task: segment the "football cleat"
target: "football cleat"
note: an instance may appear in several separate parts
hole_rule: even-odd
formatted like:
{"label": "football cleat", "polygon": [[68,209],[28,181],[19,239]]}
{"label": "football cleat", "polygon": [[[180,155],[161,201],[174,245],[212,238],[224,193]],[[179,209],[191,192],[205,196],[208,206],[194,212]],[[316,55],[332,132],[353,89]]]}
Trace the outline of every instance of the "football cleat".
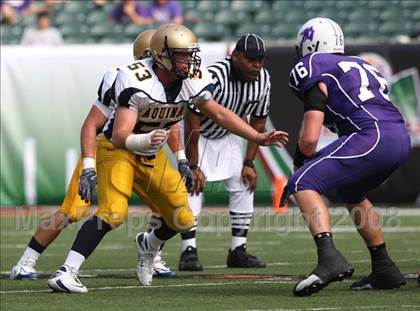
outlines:
{"label": "football cleat", "polygon": [[56,292],[75,293],[87,293],[88,289],[82,284],[78,278],[78,272],[74,270],[68,266],[64,265],[59,268],[56,272],[51,275],[47,282],[49,288]]}
{"label": "football cleat", "polygon": [[234,249],[233,251],[229,249],[229,251],[227,259],[227,267],[230,268],[262,268],[266,267],[266,263],[265,262],[258,259],[254,256],[246,252],[246,244],[242,244]]}
{"label": "football cleat", "polygon": [[198,258],[197,249],[191,246],[188,246],[181,254],[179,264],[179,270],[182,271],[202,271],[203,267]]}
{"label": "football cleat", "polygon": [[301,281],[296,284],[293,290],[294,296],[309,296],[313,294],[318,292],[327,286],[332,282],[341,281],[345,278],[351,277],[354,271],[354,269],[339,252],[338,255],[335,259],[330,262],[326,262],[322,264],[318,264],[314,270]]}
{"label": "football cleat", "polygon": [[36,279],[40,276],[39,275],[35,269],[34,267],[35,263],[31,261],[27,260],[25,261],[19,261],[12,269],[10,275],[10,279]]}
{"label": "football cleat", "polygon": [[177,276],[175,272],[170,269],[166,264],[166,263],[161,257],[161,252],[159,251],[154,259],[153,266],[153,276],[156,277],[160,277],[164,278],[175,277]]}
{"label": "football cleat", "polygon": [[144,232],[137,235],[135,240],[137,249],[137,253],[138,257],[136,270],[138,279],[143,286],[151,286],[154,272],[153,265],[154,267],[154,260],[158,251],[151,248],[147,240],[148,233]]}
{"label": "football cleat", "polygon": [[375,268],[372,273],[368,277],[364,277],[360,280],[352,283],[353,284],[349,287],[354,290],[362,290],[385,289],[390,289],[399,288],[407,283],[404,276],[403,276],[397,267],[393,262],[387,262],[379,266],[375,263]]}

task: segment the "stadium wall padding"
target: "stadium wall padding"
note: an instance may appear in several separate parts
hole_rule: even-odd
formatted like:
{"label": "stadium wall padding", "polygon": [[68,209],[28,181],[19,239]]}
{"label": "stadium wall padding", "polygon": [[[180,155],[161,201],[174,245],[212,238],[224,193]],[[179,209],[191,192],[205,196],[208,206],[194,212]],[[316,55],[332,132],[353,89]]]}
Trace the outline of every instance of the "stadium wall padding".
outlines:
{"label": "stadium wall padding", "polygon": [[[131,61],[131,45],[72,45],[52,48],[36,47],[1,46],[1,155],[0,206],[41,205],[59,205],[63,198],[68,180],[80,151],[79,143],[80,127],[96,96],[97,89],[104,72],[108,69]],[[266,65],[272,76],[272,92],[270,117],[275,127],[289,132],[291,140],[286,149],[293,155],[301,120],[302,105],[293,95],[288,87],[288,77],[295,58],[293,47],[270,47],[267,52]],[[414,203],[420,191],[420,147],[415,145],[409,162],[396,172],[386,185],[372,194],[375,202]],[[411,67],[420,68],[418,53],[420,45],[407,45],[399,46],[387,45],[382,46],[348,47],[350,52],[374,51],[384,56],[397,72]],[[256,204],[270,204],[272,182],[257,161],[257,168],[260,177],[255,199]],[[202,60],[206,64],[222,59],[226,54],[229,45],[225,43],[202,44]],[[206,190],[206,203],[228,204],[228,197],[221,183],[212,183]],[[329,194],[330,199],[335,200],[334,194]],[[131,203],[139,202],[135,198]]]}

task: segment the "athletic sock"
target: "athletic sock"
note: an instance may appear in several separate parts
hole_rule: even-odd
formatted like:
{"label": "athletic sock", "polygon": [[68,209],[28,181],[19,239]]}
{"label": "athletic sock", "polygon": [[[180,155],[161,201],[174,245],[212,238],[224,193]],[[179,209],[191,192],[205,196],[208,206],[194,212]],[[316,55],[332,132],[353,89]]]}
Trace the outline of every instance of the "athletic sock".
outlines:
{"label": "athletic sock", "polygon": [[231,249],[232,251],[239,246],[246,244],[248,230],[252,219],[253,213],[242,213],[229,211],[232,230]]}
{"label": "athletic sock", "polygon": [[65,261],[64,265],[68,266],[74,270],[77,271],[79,270],[81,266],[84,262],[86,258],[81,254],[75,251],[71,250],[70,250]]}
{"label": "athletic sock", "polygon": [[153,250],[158,250],[164,242],[164,241],[158,238],[155,233],[155,229],[153,229],[149,234],[148,232],[147,238],[147,242]]}
{"label": "athletic sock", "polygon": [[152,248],[157,249],[166,241],[168,240],[177,234],[177,231],[176,231],[172,229],[166,224],[165,220],[161,217],[160,219],[161,225],[159,228],[155,228],[150,232],[148,236],[148,240],[149,244],[151,244]]}
{"label": "athletic sock", "polygon": [[232,229],[231,246],[230,248],[232,251],[238,247],[244,244],[246,244],[247,240],[247,234],[248,230],[242,229]]}
{"label": "athletic sock", "polygon": [[197,248],[196,247],[196,231],[194,230],[190,231],[188,231],[181,234],[182,241],[181,242],[181,251],[183,252],[189,247]]}
{"label": "athletic sock", "polygon": [[112,228],[109,224],[105,222],[96,216],[93,216],[84,223],[80,229],[77,235],[70,252],[66,260],[66,264],[78,270],[83,262],[87,259],[96,248],[99,244],[102,239]]}
{"label": "athletic sock", "polygon": [[19,261],[19,263],[21,262],[25,262],[25,265],[28,265],[32,267],[32,268],[35,267],[37,261],[39,257],[45,249],[41,244],[39,244],[33,236],[28,244],[28,245]]}
{"label": "athletic sock", "polygon": [[382,243],[382,244],[375,246],[368,247],[371,257],[372,267],[372,271],[374,271],[377,267],[381,266],[386,263],[390,264],[394,264],[393,263],[387,252],[385,243]]}
{"label": "athletic sock", "polygon": [[316,244],[317,248],[318,259],[318,263],[321,263],[327,261],[336,255],[337,255],[338,252],[335,247],[333,242],[332,233],[330,232],[323,232],[314,236],[314,240]]}

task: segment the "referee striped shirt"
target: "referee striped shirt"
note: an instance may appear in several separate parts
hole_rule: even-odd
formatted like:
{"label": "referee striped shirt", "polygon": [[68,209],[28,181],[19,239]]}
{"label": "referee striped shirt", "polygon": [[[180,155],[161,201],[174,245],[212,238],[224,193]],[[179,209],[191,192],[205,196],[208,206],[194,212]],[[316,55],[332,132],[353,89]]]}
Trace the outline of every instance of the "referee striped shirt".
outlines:
{"label": "referee striped shirt", "polygon": [[[268,116],[269,111],[271,83],[270,82],[270,76],[268,72],[265,68],[261,69],[258,80],[254,81],[243,81],[239,80],[235,72],[232,64],[232,60],[228,56],[225,60],[217,62],[207,67],[213,78],[215,87],[213,97],[216,102],[232,111],[240,117],[251,115],[257,117],[263,118]],[[221,138],[229,134],[229,131],[221,127],[204,115],[201,119],[201,134],[205,137],[211,139]]]}

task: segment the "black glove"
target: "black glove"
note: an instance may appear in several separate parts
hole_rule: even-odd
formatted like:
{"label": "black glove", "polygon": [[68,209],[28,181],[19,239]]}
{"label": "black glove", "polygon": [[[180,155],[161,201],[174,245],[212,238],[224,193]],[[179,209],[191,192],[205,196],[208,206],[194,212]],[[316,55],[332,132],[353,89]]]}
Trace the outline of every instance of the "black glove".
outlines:
{"label": "black glove", "polygon": [[83,200],[87,203],[92,202],[93,197],[96,191],[96,187],[97,177],[96,172],[94,168],[86,168],[88,169],[83,169],[82,174],[80,177],[79,182],[79,194],[82,199]]}
{"label": "black glove", "polygon": [[192,191],[193,187],[193,178],[192,173],[190,169],[188,160],[184,159],[185,160],[180,160],[178,163],[178,171],[179,171],[184,182],[188,192],[190,193]]}

